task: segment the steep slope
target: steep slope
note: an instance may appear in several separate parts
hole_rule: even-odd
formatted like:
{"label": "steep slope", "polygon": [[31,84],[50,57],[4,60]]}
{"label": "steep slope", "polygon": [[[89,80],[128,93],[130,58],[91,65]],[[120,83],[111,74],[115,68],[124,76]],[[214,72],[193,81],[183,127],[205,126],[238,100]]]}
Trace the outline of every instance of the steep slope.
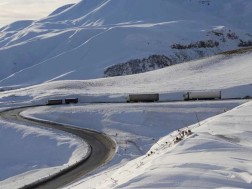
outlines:
{"label": "steep slope", "polygon": [[[193,134],[180,142],[174,146],[169,144],[176,135],[176,131],[160,139],[145,155],[116,168],[110,170],[90,179],[86,179],[65,188],[79,189],[84,188],[92,188],[103,189],[108,188],[133,189],[146,188],[165,189],[169,188],[180,189],[206,188],[210,189],[215,188],[237,188],[250,189],[252,181],[252,164],[250,163],[252,159],[250,155],[252,152],[251,143],[252,139],[251,134],[251,125],[252,121],[251,117],[252,103],[249,102],[231,111],[215,117],[202,121],[200,128],[193,129]],[[190,127],[198,127],[198,123]]]}
{"label": "steep slope", "polygon": [[[52,80],[75,79],[88,79],[108,76],[123,75],[148,71],[162,67],[153,62],[145,64],[140,61],[140,63],[127,64],[129,60],[146,58],[154,54],[167,56],[172,64],[194,59],[224,51],[251,45],[252,31],[249,21],[252,17],[251,8],[252,2],[244,0],[226,0],[220,1],[214,0],[204,1],[194,0],[190,1],[184,0],[173,1],[167,0],[84,0],[76,4],[62,8],[44,19],[26,24],[14,31],[7,30],[8,26],[1,30],[0,41],[0,86],[30,85]],[[125,66],[112,67],[120,63]],[[107,73],[108,68],[112,68],[110,72]]]}

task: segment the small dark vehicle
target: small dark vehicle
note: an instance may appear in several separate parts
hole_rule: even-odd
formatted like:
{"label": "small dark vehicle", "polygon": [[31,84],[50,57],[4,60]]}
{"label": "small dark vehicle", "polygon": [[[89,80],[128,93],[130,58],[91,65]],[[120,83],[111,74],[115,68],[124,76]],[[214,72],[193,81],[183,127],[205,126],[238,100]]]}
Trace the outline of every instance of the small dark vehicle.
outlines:
{"label": "small dark vehicle", "polygon": [[56,105],[63,104],[63,100],[61,99],[50,99],[49,101],[48,99],[47,105]]}
{"label": "small dark vehicle", "polygon": [[65,101],[66,104],[69,104],[74,103],[74,104],[78,103],[78,98],[66,98]]}
{"label": "small dark vehicle", "polygon": [[159,94],[130,94],[126,97],[128,98],[126,99],[128,103],[131,102],[154,102],[159,101]]}
{"label": "small dark vehicle", "polygon": [[222,96],[221,91],[188,91],[190,92],[186,92],[183,96],[183,97],[185,101],[192,100],[214,100],[223,98],[220,96]]}

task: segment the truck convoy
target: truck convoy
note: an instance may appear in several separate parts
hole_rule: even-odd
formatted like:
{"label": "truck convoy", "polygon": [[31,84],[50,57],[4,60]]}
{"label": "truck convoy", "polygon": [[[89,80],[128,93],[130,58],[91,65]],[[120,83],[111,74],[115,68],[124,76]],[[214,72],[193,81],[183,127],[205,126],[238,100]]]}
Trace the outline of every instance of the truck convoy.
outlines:
{"label": "truck convoy", "polygon": [[[184,93],[183,95],[183,99],[184,101],[195,100],[213,100],[220,99],[222,98],[222,94],[221,91],[217,90],[213,91],[189,91]],[[156,93],[144,93],[140,94],[128,94],[126,98],[126,102],[128,103],[139,102],[159,102],[160,100],[160,94]],[[67,98],[65,99],[50,99],[48,100],[47,105],[52,105],[69,104],[75,104],[79,102],[78,98]],[[173,100],[167,100],[167,102],[170,101],[175,101]]]}

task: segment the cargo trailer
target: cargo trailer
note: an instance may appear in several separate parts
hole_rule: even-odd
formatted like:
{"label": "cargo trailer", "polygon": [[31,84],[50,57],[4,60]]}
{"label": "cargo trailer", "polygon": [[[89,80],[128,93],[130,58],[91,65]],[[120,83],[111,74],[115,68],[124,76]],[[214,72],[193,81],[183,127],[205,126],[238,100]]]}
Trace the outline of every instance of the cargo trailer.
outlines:
{"label": "cargo trailer", "polygon": [[186,92],[183,96],[184,100],[208,100],[221,99],[221,91],[189,91],[191,92]]}
{"label": "cargo trailer", "polygon": [[63,104],[63,100],[61,99],[50,99],[49,101],[48,99],[47,105],[56,105]]}
{"label": "cargo trailer", "polygon": [[65,101],[66,104],[77,103],[78,103],[78,98],[66,98]]}
{"label": "cargo trailer", "polygon": [[127,102],[154,102],[159,101],[159,94],[129,94],[127,97]]}

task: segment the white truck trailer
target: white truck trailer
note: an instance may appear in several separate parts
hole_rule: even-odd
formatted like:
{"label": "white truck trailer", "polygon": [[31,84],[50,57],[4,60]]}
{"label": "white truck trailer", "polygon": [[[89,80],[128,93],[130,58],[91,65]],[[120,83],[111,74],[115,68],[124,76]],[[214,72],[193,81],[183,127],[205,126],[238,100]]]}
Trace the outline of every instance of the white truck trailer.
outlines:
{"label": "white truck trailer", "polygon": [[183,96],[184,100],[208,100],[221,99],[221,91],[188,91],[190,92],[186,92]]}

